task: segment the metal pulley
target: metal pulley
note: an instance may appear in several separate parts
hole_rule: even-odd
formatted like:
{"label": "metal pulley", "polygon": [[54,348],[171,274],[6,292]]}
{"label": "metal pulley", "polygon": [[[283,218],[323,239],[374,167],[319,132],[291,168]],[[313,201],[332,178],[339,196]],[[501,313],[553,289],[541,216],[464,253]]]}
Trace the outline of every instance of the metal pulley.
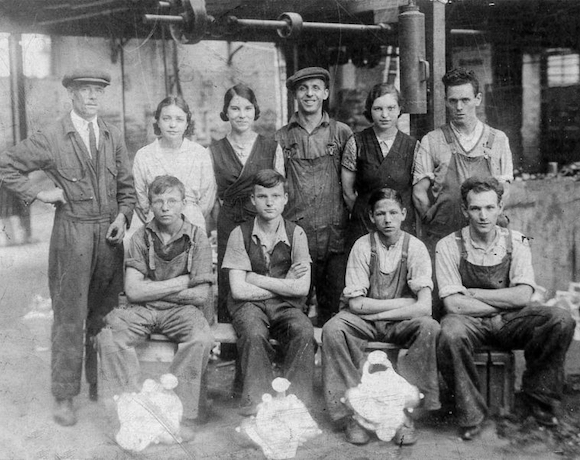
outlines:
{"label": "metal pulley", "polygon": [[[231,31],[232,27],[245,27],[263,30],[276,30],[280,37],[288,39],[295,39],[304,31],[352,33],[370,32],[377,33],[387,33],[392,32],[392,27],[387,24],[370,25],[311,22],[304,22],[300,14],[292,12],[286,12],[281,14],[277,20],[243,19],[232,16],[226,16],[227,30]],[[213,18],[207,15],[204,0],[170,0],[159,2],[159,8],[169,9],[169,14],[147,14],[143,17],[145,22],[154,22],[169,23],[172,37],[180,43],[197,43],[204,37],[210,26],[215,22]]]}
{"label": "metal pulley", "polygon": [[168,23],[172,38],[179,43],[186,44],[195,44],[202,40],[208,29],[209,25],[214,19],[207,15],[205,4],[205,0],[167,0],[158,2],[160,9],[165,9],[169,8],[169,13],[160,15],[148,14],[144,15],[144,22],[155,22]]}

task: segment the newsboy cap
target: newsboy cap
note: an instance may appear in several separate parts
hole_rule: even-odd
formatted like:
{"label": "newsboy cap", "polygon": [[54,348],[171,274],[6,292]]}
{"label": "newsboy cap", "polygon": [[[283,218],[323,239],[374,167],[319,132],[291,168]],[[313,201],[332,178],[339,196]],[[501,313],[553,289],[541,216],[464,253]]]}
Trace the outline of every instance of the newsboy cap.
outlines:
{"label": "newsboy cap", "polygon": [[111,77],[109,73],[103,70],[95,68],[78,68],[80,69],[75,69],[65,75],[62,80],[63,86],[68,88],[72,83],[80,83],[99,84],[105,86],[110,85]]}
{"label": "newsboy cap", "polygon": [[299,70],[286,80],[286,86],[289,90],[293,90],[299,82],[309,79],[317,78],[325,81],[326,86],[328,87],[330,79],[330,74],[326,69],[319,67],[308,67]]}

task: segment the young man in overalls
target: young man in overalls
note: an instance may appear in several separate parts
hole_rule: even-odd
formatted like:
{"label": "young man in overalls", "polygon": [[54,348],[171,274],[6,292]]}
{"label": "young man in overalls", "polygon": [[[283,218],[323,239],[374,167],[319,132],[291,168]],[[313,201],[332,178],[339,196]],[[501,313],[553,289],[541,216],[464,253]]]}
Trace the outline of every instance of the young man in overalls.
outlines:
{"label": "young man in overalls", "polygon": [[263,394],[272,392],[271,384],[273,379],[272,362],[276,352],[268,340],[272,337],[279,342],[284,359],[284,377],[291,382],[290,392],[295,394],[307,405],[312,401],[314,362],[314,331],[311,323],[303,311],[310,284],[311,261],[305,232],[297,225],[282,218],[284,207],[288,200],[284,176],[273,170],[266,169],[258,172],[254,179],[254,190],[251,198],[257,213],[255,219],[244,223],[234,229],[230,235],[222,267],[228,269],[231,291],[228,306],[237,335],[237,345],[243,384],[242,397],[239,413],[246,416],[255,414]]}
{"label": "young man in overalls", "polygon": [[426,244],[432,256],[437,241],[450,233],[460,229],[468,224],[461,211],[460,186],[465,179],[475,175],[496,177],[499,181],[505,184],[513,180],[513,163],[508,138],[502,131],[492,128],[478,119],[477,110],[482,100],[478,79],[474,73],[460,67],[446,73],[442,79],[445,87],[446,101],[450,122],[424,136],[415,157],[413,184],[413,200],[421,220],[421,238]]}
{"label": "young man in overalls", "polygon": [[[346,390],[359,384],[361,378],[360,369],[365,358],[364,351],[368,341],[381,341],[394,343],[408,349],[400,366],[406,370],[402,374],[409,382],[419,387],[425,396],[423,406],[427,411],[440,409],[436,348],[439,325],[431,316],[432,267],[427,249],[419,239],[401,230],[406,213],[400,193],[388,188],[383,188],[372,193],[369,200],[370,218],[376,229],[355,241],[349,256],[341,311],[323,326],[323,341],[322,354],[324,391],[328,412],[336,428],[344,428],[347,441],[354,444],[365,444],[370,439],[366,430],[355,421],[350,410],[340,401]],[[395,437],[395,443],[412,444],[417,441],[412,420],[408,419]]]}
{"label": "young man in overalls", "polygon": [[353,134],[348,126],[332,119],[323,109],[324,100],[328,100],[330,73],[321,67],[308,67],[298,71],[287,80],[286,85],[296,100],[298,110],[291,118],[288,124],[276,132],[276,139],[283,149],[286,174],[288,181],[288,203],[284,215],[286,219],[301,226],[307,235],[312,264],[312,287],[315,291],[318,304],[318,325],[322,326],[337,310],[340,295],[344,286],[345,254],[345,233],[347,214],[340,180],[342,156],[347,140]]}
{"label": "young man in overalls", "polygon": [[106,325],[98,336],[98,348],[101,361],[101,374],[110,386],[119,391],[139,392],[142,383],[139,363],[135,347],[153,333],[161,333],[180,345],[168,370],[178,378],[178,385],[175,390],[183,405],[183,425],[193,424],[200,415],[199,407],[206,401],[200,400],[202,392],[202,380],[214,341],[208,322],[212,322],[214,313],[210,285],[213,279],[211,249],[204,229],[191,224],[182,214],[185,203],[185,188],[180,180],[172,176],[158,176],[152,183],[149,190],[149,199],[154,218],[132,236],[125,261],[125,292],[128,302],[111,311],[105,318]]}
{"label": "young man in overalls", "polygon": [[436,275],[446,314],[442,319],[438,350],[439,367],[448,386],[455,394],[456,415],[460,428],[460,436],[465,440],[471,440],[479,434],[487,414],[486,398],[480,393],[480,384],[473,356],[474,350],[484,344],[509,350],[515,348],[524,350],[527,368],[523,376],[522,387],[532,414],[540,424],[551,426],[557,424],[557,410],[562,397],[565,355],[573,336],[575,324],[568,312],[559,308],[528,305],[535,288],[534,275],[528,239],[518,232],[495,225],[503,207],[503,188],[497,179],[490,177],[472,177],[461,185],[462,209],[469,225],[443,238],[436,246]]}

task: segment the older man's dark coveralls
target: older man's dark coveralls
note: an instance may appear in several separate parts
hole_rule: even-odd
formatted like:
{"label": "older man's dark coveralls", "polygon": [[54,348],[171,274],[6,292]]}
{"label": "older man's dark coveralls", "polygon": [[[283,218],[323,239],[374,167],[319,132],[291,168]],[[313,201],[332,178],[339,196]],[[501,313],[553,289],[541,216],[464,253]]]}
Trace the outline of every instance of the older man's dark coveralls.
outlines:
{"label": "older man's dark coveralls", "polygon": [[344,276],[346,267],[345,246],[345,231],[347,219],[347,211],[343,196],[340,176],[342,155],[346,143],[352,132],[348,126],[329,118],[328,114],[324,112],[320,123],[310,134],[300,123],[297,114],[293,115],[289,123],[276,133],[276,139],[283,148],[286,174],[288,185],[288,202],[284,214],[285,218],[301,226],[307,235],[312,264],[312,287],[316,289],[318,304],[318,325],[321,326],[337,312],[341,293],[344,288]]}
{"label": "older man's dark coveralls", "polygon": [[58,188],[63,190],[66,203],[57,205],[50,245],[48,274],[54,319],[52,331],[52,392],[56,399],[72,398],[80,393],[85,329],[87,347],[86,372],[88,383],[97,383],[96,352],[92,346],[92,339],[102,327],[104,316],[116,306],[123,282],[123,245],[110,246],[105,239],[108,228],[121,211],[130,225],[135,200],[132,175],[125,145],[120,131],[99,118],[98,122],[100,133],[97,158],[91,158],[81,137],[72,124],[71,118],[69,113],[60,120],[33,135],[0,155],[0,179],[4,185],[30,204],[43,188],[28,180],[27,174],[35,170],[43,170]]}

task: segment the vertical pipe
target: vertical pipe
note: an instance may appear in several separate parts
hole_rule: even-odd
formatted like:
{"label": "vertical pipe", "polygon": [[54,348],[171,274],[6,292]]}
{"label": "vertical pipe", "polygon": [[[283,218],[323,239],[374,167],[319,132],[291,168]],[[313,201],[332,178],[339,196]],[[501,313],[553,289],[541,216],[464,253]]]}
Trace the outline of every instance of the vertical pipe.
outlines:
{"label": "vertical pipe", "polygon": [[23,68],[23,61],[21,43],[21,34],[9,34],[9,40],[10,81],[11,97],[12,123],[13,127],[13,143],[16,144],[27,137],[27,122],[25,102],[25,90]]}
{"label": "vertical pipe", "polygon": [[125,69],[124,52],[124,48],[121,40],[118,45],[119,47],[120,62],[121,68],[121,83],[122,107],[121,116],[122,120],[121,121],[122,131],[123,137],[125,137],[126,131],[126,99],[125,76]]}
{"label": "vertical pipe", "polygon": [[162,40],[161,39],[162,45],[162,51],[163,63],[164,77],[165,95],[167,98],[170,94],[170,88],[167,67],[166,44],[166,28],[165,24],[161,24]]}

